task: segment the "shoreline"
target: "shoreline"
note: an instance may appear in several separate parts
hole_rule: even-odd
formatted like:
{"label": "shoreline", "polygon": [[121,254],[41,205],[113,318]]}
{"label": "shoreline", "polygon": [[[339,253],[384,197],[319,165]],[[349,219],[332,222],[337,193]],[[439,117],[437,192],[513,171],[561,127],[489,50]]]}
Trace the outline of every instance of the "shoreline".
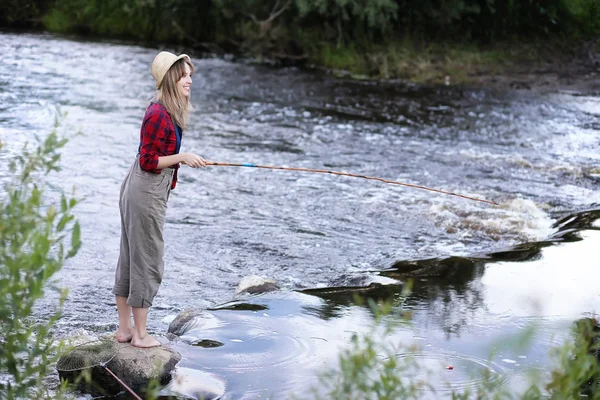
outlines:
{"label": "shoreline", "polygon": [[[338,68],[311,60],[309,56],[296,58],[272,57],[253,54],[216,53],[202,50],[196,46],[166,43],[145,43],[140,41],[94,35],[68,34],[43,30],[23,30],[1,28],[0,34],[31,34],[46,35],[69,40],[98,42],[161,49],[171,49],[181,52],[185,52],[198,58],[217,58],[238,62],[246,62],[258,65],[267,65],[275,68],[296,67],[303,70],[320,72],[336,78],[379,83],[474,88],[502,90],[518,90],[542,92],[572,92],[582,94],[600,93],[600,39],[572,42],[537,41],[526,45],[496,44],[485,50],[467,48],[468,44],[431,44],[430,48],[420,53],[407,48],[416,44],[408,44],[403,57],[394,59],[399,63],[407,63],[396,71],[406,74],[371,74],[345,66]],[[409,62],[422,64],[418,70],[409,71]],[[373,58],[373,54],[356,52],[355,56],[362,58]],[[383,63],[385,71],[392,69],[388,60]],[[522,59],[519,54],[525,55]]]}
{"label": "shoreline", "polygon": [[[520,45],[515,50],[521,55],[531,50],[540,52],[520,58],[515,54],[497,64],[488,61],[472,62],[461,68],[461,57],[478,59],[489,52],[495,53],[496,58],[507,52],[503,44],[496,49],[478,51],[470,50],[461,52],[459,43],[455,48],[447,48],[445,52],[429,54],[430,59],[423,61],[430,64],[421,74],[416,73],[411,77],[403,77],[383,78],[371,75],[358,74],[346,69],[336,69],[314,64],[308,68],[321,71],[330,75],[345,79],[352,79],[388,83],[400,82],[411,85],[425,85],[506,90],[518,90],[540,92],[559,92],[563,91],[586,94],[600,93],[600,39],[585,41],[571,42],[572,47],[567,43],[561,43],[560,48],[554,47],[552,42],[539,42],[524,46]],[[430,60],[447,58],[447,53],[460,52],[456,59],[436,64]],[[546,46],[546,49],[539,49],[540,45]],[[454,62],[454,69],[448,66]]]}

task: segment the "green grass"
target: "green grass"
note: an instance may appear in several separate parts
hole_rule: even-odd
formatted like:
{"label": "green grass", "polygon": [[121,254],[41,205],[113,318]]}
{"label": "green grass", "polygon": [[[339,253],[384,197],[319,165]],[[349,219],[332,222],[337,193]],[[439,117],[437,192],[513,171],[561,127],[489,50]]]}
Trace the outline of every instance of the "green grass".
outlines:
{"label": "green grass", "polygon": [[52,32],[61,33],[65,33],[69,32],[73,29],[74,25],[71,18],[67,18],[67,16],[61,11],[57,9],[53,9],[42,18],[42,22],[45,29]]}
{"label": "green grass", "polygon": [[575,42],[556,39],[549,41],[531,41],[526,43],[515,41],[498,43],[491,46],[483,47],[468,43],[436,43],[405,39],[386,44],[359,48],[358,46],[336,46],[325,42],[307,49],[310,63],[335,72],[346,71],[348,75],[359,78],[401,79],[417,83],[434,84],[463,84],[472,82],[479,76],[486,75],[490,76],[542,67],[547,68],[549,64],[558,63],[568,55],[567,49]]}

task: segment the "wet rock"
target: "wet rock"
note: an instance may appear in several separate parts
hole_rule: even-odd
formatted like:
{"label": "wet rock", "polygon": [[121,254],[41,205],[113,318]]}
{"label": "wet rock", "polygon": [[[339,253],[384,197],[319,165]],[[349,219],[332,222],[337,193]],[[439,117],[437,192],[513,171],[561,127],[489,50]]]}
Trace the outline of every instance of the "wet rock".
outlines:
{"label": "wet rock", "polygon": [[177,375],[169,385],[159,394],[162,396],[168,396],[178,398],[211,400],[220,398],[224,395],[226,387],[225,381],[216,375],[202,371],[195,370],[187,368],[178,368]]}
{"label": "wet rock", "polygon": [[[143,349],[134,347],[129,343],[119,343],[107,340],[80,346],[61,356],[57,364],[60,379],[76,384],[78,390],[96,396],[114,395],[127,389],[121,384],[101,365],[108,360],[105,366],[114,374],[128,387],[141,395],[152,381],[164,385],[168,384],[172,377],[171,373],[181,358],[180,354],[166,346]],[[83,372],[89,373],[90,379],[79,379]],[[112,354],[110,357],[104,354]]]}
{"label": "wet rock", "polygon": [[509,85],[510,88],[515,89],[524,89],[529,90],[532,88],[530,84],[528,82],[516,81],[512,81]]}
{"label": "wet rock", "polygon": [[168,335],[170,340],[181,339],[183,335],[192,330],[205,330],[214,328],[220,325],[220,321],[212,314],[206,310],[198,309],[191,309],[182,312],[170,323],[168,330]]}
{"label": "wet rock", "polygon": [[168,333],[173,335],[180,336],[189,330],[196,322],[196,317],[202,315],[203,311],[199,309],[189,309],[181,312],[170,324],[168,329]]}
{"label": "wet rock", "polygon": [[275,281],[264,278],[259,276],[252,275],[242,278],[237,287],[234,297],[238,297],[244,294],[257,294],[275,291],[279,290],[280,288]]}

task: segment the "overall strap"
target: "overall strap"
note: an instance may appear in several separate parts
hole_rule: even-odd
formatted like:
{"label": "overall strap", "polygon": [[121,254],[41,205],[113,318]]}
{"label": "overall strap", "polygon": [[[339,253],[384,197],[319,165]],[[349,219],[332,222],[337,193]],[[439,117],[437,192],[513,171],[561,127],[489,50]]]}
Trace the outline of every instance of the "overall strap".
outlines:
{"label": "overall strap", "polygon": [[171,117],[174,127],[175,125],[176,139],[176,147],[175,154],[179,154],[180,149],[181,145],[182,135],[182,128],[180,127],[176,124],[175,123]]}

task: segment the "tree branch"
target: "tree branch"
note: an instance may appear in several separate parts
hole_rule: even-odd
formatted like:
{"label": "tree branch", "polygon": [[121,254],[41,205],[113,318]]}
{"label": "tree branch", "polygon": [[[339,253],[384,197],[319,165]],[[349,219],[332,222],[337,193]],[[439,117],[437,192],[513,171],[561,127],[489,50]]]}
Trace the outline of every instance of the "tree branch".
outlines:
{"label": "tree branch", "polygon": [[292,0],[288,0],[280,9],[276,11],[276,10],[280,3],[280,0],[277,0],[277,1],[271,12],[269,17],[266,21],[271,22],[284,12],[291,4]]}

